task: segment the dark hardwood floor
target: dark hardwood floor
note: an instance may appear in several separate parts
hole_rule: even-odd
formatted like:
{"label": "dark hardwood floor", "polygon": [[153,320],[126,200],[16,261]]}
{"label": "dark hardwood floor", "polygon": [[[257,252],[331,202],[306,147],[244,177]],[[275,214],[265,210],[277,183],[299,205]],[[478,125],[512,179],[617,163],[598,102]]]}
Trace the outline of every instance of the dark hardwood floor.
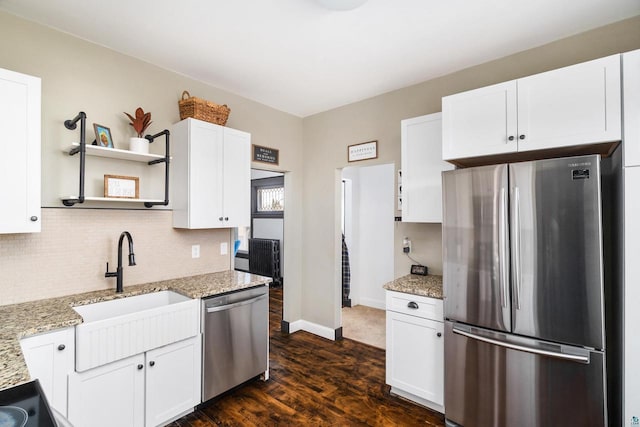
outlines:
{"label": "dark hardwood floor", "polygon": [[172,427],[235,426],[292,426],[315,425],[338,426],[366,425],[377,426],[444,426],[442,415],[413,404],[390,394],[385,382],[385,351],[347,339],[333,342],[303,331],[292,334],[280,333],[280,325],[282,309],[282,289],[272,289],[270,291],[270,379],[265,382],[257,380],[236,389],[171,424]]}

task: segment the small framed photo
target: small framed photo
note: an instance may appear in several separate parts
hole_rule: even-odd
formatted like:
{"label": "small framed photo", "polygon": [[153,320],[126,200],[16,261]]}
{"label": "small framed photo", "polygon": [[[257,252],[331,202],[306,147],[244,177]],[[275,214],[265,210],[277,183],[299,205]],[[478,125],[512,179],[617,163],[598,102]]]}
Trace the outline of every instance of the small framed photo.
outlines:
{"label": "small framed photo", "polygon": [[96,144],[101,147],[114,148],[112,137],[109,128],[105,126],[94,123],[93,125],[96,138]]}
{"label": "small framed photo", "polygon": [[370,159],[375,159],[378,157],[377,152],[377,140],[356,144],[350,145],[348,147],[348,162],[352,162]]}
{"label": "small framed photo", "polygon": [[136,177],[113,175],[104,175],[104,197],[109,198],[120,198],[139,199],[139,178]]}

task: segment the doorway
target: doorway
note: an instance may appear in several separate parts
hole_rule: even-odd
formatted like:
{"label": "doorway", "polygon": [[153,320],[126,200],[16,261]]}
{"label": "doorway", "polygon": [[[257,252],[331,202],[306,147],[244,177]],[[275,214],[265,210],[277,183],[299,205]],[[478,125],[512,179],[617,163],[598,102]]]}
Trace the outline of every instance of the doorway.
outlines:
{"label": "doorway", "polygon": [[385,348],[385,294],[382,286],[394,278],[394,192],[395,164],[386,164],[373,166],[347,167],[342,170],[342,190],[341,216],[342,234],[344,235],[341,292],[343,296],[342,320],[343,336],[381,348]]}
{"label": "doorway", "polygon": [[234,249],[234,269],[273,278],[270,287],[281,287],[283,283],[283,274],[284,222],[284,173],[251,169],[251,200],[250,225],[246,227],[239,227],[236,231],[236,237]]}

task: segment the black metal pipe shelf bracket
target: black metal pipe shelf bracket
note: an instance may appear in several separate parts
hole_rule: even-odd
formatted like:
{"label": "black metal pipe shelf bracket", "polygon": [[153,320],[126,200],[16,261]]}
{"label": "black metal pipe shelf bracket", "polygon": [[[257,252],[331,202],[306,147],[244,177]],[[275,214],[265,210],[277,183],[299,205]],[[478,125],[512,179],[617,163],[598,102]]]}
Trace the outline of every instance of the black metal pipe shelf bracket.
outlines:
{"label": "black metal pipe shelf bracket", "polygon": [[155,138],[157,138],[163,135],[165,136],[165,157],[162,159],[153,160],[148,162],[149,166],[150,165],[161,163],[165,163],[165,192],[164,201],[160,202],[144,202],[144,207],[150,208],[156,205],[160,205],[167,206],[169,202],[169,174],[170,152],[170,133],[168,129],[166,129],[154,135],[146,135],[145,138],[150,142],[148,143],[153,143]]}
{"label": "black metal pipe shelf bracket", "polygon": [[85,199],[84,193],[85,181],[85,168],[86,146],[85,134],[86,128],[86,114],[81,111],[73,119],[67,120],[63,123],[65,127],[70,130],[76,130],[78,121],[80,122],[80,139],[79,146],[69,151],[70,156],[80,153],[79,190],[78,197],[73,199],[63,199],[62,201],[65,206],[72,206],[78,203],[84,203]]}

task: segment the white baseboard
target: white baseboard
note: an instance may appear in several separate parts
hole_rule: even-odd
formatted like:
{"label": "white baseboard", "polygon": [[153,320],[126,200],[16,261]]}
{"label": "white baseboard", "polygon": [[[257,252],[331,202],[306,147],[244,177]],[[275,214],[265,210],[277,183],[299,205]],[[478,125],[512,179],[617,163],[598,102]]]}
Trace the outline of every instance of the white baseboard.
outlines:
{"label": "white baseboard", "polygon": [[297,320],[289,324],[289,333],[293,333],[297,331],[302,330],[319,336],[330,340],[335,341],[335,332],[333,329],[304,320]]}
{"label": "white baseboard", "polygon": [[361,298],[360,299],[359,304],[362,305],[366,306],[383,310],[387,309],[386,308],[385,300],[379,300],[368,298],[363,297]]}
{"label": "white baseboard", "polygon": [[396,395],[433,410],[444,414],[445,410],[444,406],[435,403],[420,397],[413,395],[413,394],[400,389],[398,389],[392,386],[390,392],[392,395]]}

